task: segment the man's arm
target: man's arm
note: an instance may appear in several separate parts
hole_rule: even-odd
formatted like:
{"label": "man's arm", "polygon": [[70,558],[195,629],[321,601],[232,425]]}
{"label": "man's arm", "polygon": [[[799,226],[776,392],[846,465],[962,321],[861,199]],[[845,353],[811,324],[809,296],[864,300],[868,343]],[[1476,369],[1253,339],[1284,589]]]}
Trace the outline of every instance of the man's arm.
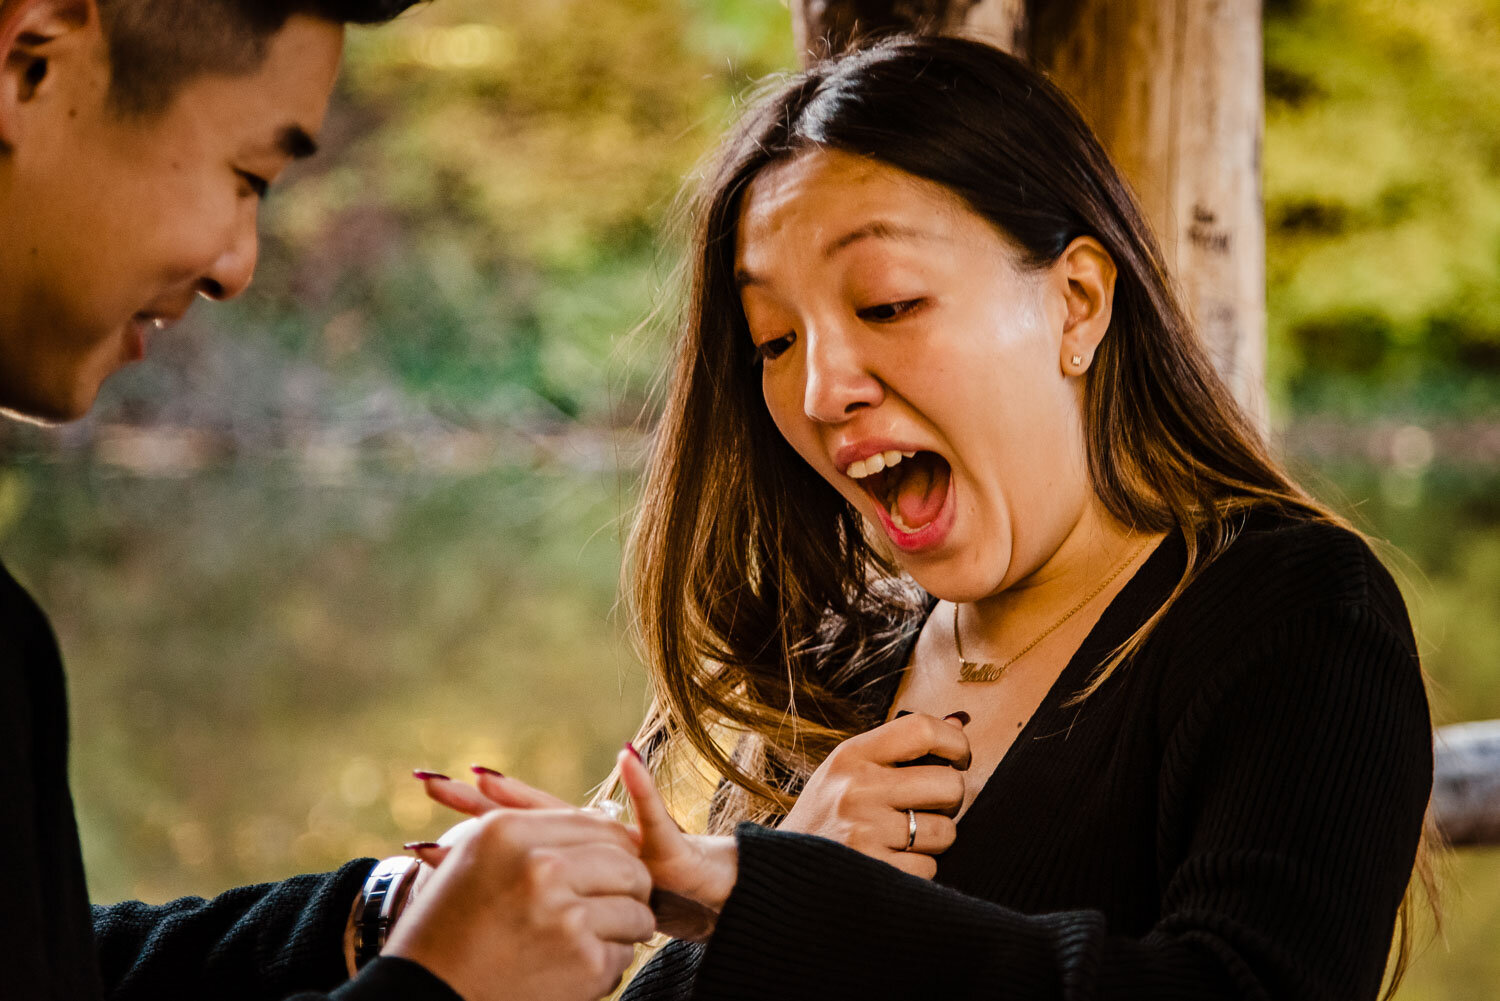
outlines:
{"label": "man's arm", "polygon": [[330,991],[349,979],[343,944],[351,905],[374,862],[361,858],[327,874],[298,876],[281,882],[236,888],[212,899],[184,898],[157,906],[131,902],[92,908],[99,963],[106,997],[120,1001],[177,996],[241,997],[279,1000],[299,991]]}

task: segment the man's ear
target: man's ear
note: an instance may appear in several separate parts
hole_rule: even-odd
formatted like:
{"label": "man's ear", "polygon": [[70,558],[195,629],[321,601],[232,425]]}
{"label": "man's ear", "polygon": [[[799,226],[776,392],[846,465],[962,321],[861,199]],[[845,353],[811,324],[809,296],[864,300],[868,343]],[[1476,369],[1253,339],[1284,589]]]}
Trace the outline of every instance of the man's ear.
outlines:
{"label": "man's ear", "polygon": [[96,0],[0,0],[0,145],[9,150],[18,139],[26,106],[48,87],[56,61],[73,59],[82,67],[82,59],[91,54],[100,29]]}
{"label": "man's ear", "polygon": [[1107,332],[1111,321],[1117,268],[1110,254],[1096,238],[1084,236],[1073,240],[1052,266],[1054,280],[1063,291],[1067,312],[1062,332],[1060,358],[1062,373],[1069,376],[1082,375],[1092,363],[1094,355]]}

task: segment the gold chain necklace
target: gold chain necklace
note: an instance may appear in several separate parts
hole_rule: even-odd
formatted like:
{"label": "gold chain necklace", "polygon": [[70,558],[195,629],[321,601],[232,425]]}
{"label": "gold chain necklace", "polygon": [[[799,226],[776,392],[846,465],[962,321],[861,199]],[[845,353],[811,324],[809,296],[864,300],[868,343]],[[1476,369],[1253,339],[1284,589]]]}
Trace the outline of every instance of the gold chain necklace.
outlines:
{"label": "gold chain necklace", "polygon": [[971,661],[965,658],[962,647],[958,620],[960,606],[956,603],[953,618],[953,637],[959,661],[959,682],[964,683],[985,683],[999,680],[1007,669],[1024,656],[1109,587],[1147,548],[1148,543],[1136,549],[1098,586],[1013,656],[1001,663]]}

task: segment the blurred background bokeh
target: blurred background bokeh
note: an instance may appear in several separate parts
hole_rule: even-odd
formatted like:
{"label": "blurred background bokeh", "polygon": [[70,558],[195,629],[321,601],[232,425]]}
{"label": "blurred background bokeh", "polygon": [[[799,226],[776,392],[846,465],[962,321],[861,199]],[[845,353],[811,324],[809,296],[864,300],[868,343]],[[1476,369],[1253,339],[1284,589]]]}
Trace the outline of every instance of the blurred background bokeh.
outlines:
{"label": "blurred background bokeh", "polygon": [[[93,417],[58,431],[0,424],[0,554],[53,614],[72,676],[75,793],[94,898],[165,900],[381,854],[446,826],[408,776],[412,766],[461,771],[477,760],[579,799],[602,777],[644,710],[644,679],[617,606],[621,533],[631,509],[665,334],[642,320],[668,290],[677,247],[665,227],[680,187],[758,79],[795,66],[788,10],[778,0],[442,0],[382,30],[355,32],[321,156],[278,189],[266,206],[258,286],[238,303],[203,310],[153,347],[153,361],[111,381]],[[1269,236],[1270,386],[1277,446],[1314,490],[1392,546],[1433,680],[1438,722],[1500,717],[1500,1],[1486,0],[1266,0],[1265,194]],[[1500,852],[1465,850],[1449,867],[1446,941],[1428,946],[1399,997],[1413,1001],[1495,998],[1500,988]]]}

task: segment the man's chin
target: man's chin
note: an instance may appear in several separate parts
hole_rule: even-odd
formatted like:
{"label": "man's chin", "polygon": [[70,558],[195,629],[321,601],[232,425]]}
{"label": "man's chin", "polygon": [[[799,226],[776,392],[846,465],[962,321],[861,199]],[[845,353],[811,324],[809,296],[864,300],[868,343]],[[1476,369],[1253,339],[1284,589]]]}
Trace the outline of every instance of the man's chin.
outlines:
{"label": "man's chin", "polygon": [[55,392],[39,391],[40,387],[13,387],[0,384],[0,416],[40,426],[57,426],[77,420],[87,415],[97,397],[100,384],[91,380],[88,384],[60,387]]}

